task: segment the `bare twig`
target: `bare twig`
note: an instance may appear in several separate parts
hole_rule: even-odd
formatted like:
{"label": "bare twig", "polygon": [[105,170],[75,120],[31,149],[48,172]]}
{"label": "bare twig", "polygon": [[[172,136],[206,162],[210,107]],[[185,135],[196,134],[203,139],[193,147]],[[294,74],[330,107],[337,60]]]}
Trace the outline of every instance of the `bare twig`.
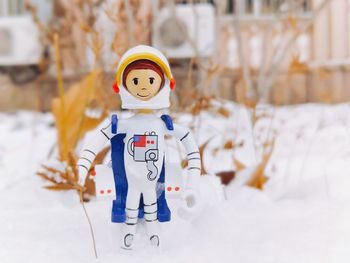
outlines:
{"label": "bare twig", "polygon": [[[63,79],[62,75],[61,64],[60,47],[59,38],[58,34],[54,34],[54,48],[55,52],[56,70],[56,75],[57,81],[60,100],[61,105],[62,117],[62,122],[64,125],[65,121],[65,111],[64,90]],[[63,148],[61,152],[63,155],[61,156],[62,160],[65,160],[68,149],[66,149],[67,144],[67,140],[65,130],[64,128],[62,131],[62,146]]]}
{"label": "bare twig", "polygon": [[281,51],[276,55],[272,61],[272,64],[266,76],[266,81],[263,85],[264,89],[262,93],[260,98],[263,102],[267,101],[267,98],[272,85],[275,78],[286,54],[295,42],[299,36],[300,32],[305,32],[311,27],[315,20],[323,9],[327,6],[331,0],[324,0],[316,9],[314,12],[313,18],[308,21],[307,21],[300,27],[298,32],[295,32]]}
{"label": "bare twig", "polygon": [[243,48],[241,32],[240,27],[240,22],[239,15],[238,13],[235,19],[233,19],[233,26],[237,40],[238,49],[237,47],[238,55],[243,74],[244,83],[245,91],[246,89],[245,95],[245,99],[252,100],[255,96],[253,89],[253,84],[247,61],[244,57],[244,52]]}
{"label": "bare twig", "polygon": [[124,0],[125,10],[127,14],[127,19],[128,31],[128,35],[129,45],[132,46],[133,46],[135,42],[134,34],[134,25],[135,23],[134,18],[131,7],[130,6],[129,0]]}
{"label": "bare twig", "polygon": [[260,93],[261,93],[260,89],[263,85],[263,83],[267,68],[267,54],[268,46],[270,35],[272,31],[272,27],[268,26],[267,27],[265,31],[264,30],[263,43],[261,49],[262,56],[260,64],[260,70],[258,75],[257,86],[257,92]]}
{"label": "bare twig", "polygon": [[91,237],[92,239],[94,253],[96,260],[98,257],[96,245],[96,242],[94,232],[92,225],[92,223],[89,216],[83,200],[83,193],[82,191],[78,191],[79,198],[85,215],[89,225]]}

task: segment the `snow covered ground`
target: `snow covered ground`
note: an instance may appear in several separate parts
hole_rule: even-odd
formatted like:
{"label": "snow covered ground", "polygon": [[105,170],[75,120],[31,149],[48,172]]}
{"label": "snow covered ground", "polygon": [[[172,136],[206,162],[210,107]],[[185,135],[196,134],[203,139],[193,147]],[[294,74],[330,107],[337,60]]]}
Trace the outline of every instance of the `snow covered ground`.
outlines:
{"label": "snow covered ground", "polygon": [[[232,160],[233,156],[250,167],[260,160],[252,145],[264,139],[267,134],[276,133],[276,146],[267,169],[269,180],[262,192],[239,184],[245,176],[243,171],[224,191],[227,200],[221,198],[209,186],[215,179],[209,176],[202,179],[203,208],[197,216],[186,222],[175,214],[181,200],[170,199],[173,210],[173,221],[163,224],[163,251],[150,250],[144,236],[145,226],[140,225],[133,255],[123,255],[119,249],[120,225],[110,223],[110,201],[94,200],[86,204],[94,228],[99,258],[96,262],[209,262],[274,263],[332,262],[339,263],[350,262],[350,106],[346,104],[333,106],[319,105],[306,105],[275,108],[264,107],[258,110],[273,117],[260,121],[255,130],[255,140],[251,140],[251,133],[247,120],[247,111],[240,106],[229,104],[232,114],[230,119],[203,113],[200,118],[200,129],[197,133],[199,144],[212,137],[204,159],[209,174],[234,168]],[[53,192],[40,188],[46,183],[34,175],[41,163],[45,163],[55,143],[55,134],[51,115],[28,112],[19,112],[15,114],[0,114],[0,225],[0,263],[39,262],[95,262],[88,225],[76,193],[72,191],[66,192]],[[236,151],[222,149],[214,156],[211,150],[223,144],[236,131],[238,141],[244,140],[244,146]],[[192,123],[190,116],[179,116],[179,122]]]}

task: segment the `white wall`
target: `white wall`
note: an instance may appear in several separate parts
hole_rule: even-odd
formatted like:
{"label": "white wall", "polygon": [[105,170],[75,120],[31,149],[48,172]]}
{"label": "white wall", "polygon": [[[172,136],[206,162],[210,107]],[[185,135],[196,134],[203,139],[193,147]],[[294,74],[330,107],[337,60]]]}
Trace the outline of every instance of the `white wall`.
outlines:
{"label": "white wall", "polygon": [[[16,15],[20,15],[24,13],[24,0],[0,0],[0,16]],[[37,7],[38,13],[39,18],[44,22],[48,22],[51,17],[52,13],[52,4],[53,0],[30,0],[31,3]]]}

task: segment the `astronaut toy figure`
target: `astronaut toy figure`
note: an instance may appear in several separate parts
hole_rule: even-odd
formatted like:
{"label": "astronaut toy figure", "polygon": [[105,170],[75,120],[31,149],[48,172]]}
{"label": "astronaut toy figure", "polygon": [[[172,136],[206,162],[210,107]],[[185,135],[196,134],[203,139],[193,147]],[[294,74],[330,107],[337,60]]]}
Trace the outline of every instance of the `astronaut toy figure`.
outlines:
{"label": "astronaut toy figure", "polygon": [[190,213],[195,210],[198,205],[197,187],[200,175],[201,165],[199,150],[189,130],[173,123],[169,115],[157,116],[156,110],[168,108],[170,103],[169,98],[171,90],[175,88],[175,81],[171,73],[168,61],[161,52],[150,46],[141,45],[130,49],[123,55],[119,63],[116,76],[116,81],[113,87],[114,91],[120,94],[123,109],[134,110],[136,114],[127,119],[120,119],[114,114],[105,127],[97,131],[93,140],[88,141],[84,146],[78,164],[80,183],[83,184],[96,154],[110,141],[111,142],[112,162],[116,192],[116,198],[113,202],[112,213],[112,222],[123,223],[121,247],[128,250],[132,249],[138,219],[144,218],[150,243],[153,247],[159,247],[161,243],[159,222],[170,221],[170,211],[167,204],[164,191],[165,169],[165,146],[164,135],[174,136],[180,140],[184,146],[187,155],[188,163],[187,181],[182,195],[184,203],[180,210]]}

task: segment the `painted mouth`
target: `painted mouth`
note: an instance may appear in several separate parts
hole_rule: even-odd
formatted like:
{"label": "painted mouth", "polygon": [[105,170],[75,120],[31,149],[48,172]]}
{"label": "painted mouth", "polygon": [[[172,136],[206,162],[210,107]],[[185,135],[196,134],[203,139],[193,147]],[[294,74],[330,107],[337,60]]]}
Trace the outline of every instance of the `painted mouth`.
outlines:
{"label": "painted mouth", "polygon": [[144,98],[148,97],[149,95],[150,97],[150,93],[146,95],[144,95],[137,93],[138,96]]}

